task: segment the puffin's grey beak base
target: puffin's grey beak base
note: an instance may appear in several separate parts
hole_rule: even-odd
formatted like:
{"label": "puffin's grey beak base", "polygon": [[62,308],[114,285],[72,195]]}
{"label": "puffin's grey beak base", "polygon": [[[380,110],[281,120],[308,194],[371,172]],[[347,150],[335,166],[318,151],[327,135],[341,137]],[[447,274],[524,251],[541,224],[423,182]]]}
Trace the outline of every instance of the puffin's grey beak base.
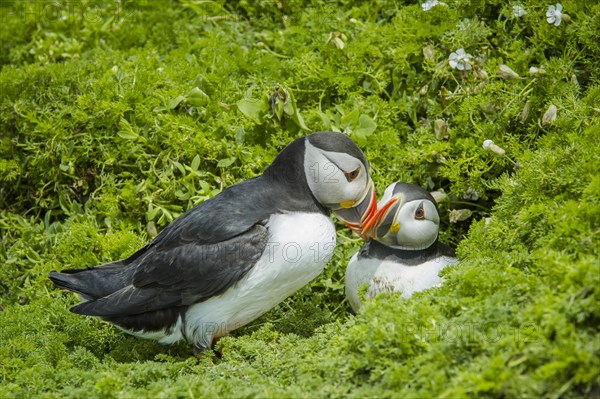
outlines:
{"label": "puffin's grey beak base", "polygon": [[334,211],[339,218],[344,222],[346,226],[360,235],[363,235],[363,223],[370,219],[377,210],[377,202],[375,188],[373,182],[370,180],[362,197],[350,208],[341,208]]}

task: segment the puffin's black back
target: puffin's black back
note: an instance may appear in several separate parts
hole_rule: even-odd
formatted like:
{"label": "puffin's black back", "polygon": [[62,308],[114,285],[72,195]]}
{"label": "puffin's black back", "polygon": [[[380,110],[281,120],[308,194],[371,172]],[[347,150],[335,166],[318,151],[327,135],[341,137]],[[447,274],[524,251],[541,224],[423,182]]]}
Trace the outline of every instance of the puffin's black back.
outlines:
{"label": "puffin's black back", "polygon": [[428,248],[417,250],[406,250],[389,247],[375,240],[369,240],[363,244],[358,255],[358,259],[375,259],[392,261],[409,266],[415,266],[431,260],[437,259],[443,256],[451,257],[455,257],[455,253],[452,248],[438,241],[438,240]]}
{"label": "puffin's black back", "polygon": [[438,204],[432,195],[428,191],[417,185],[403,182],[399,182],[394,186],[393,195],[401,193],[403,197],[405,203],[415,200],[419,200],[426,199],[432,202],[435,206],[438,213],[439,214]]}

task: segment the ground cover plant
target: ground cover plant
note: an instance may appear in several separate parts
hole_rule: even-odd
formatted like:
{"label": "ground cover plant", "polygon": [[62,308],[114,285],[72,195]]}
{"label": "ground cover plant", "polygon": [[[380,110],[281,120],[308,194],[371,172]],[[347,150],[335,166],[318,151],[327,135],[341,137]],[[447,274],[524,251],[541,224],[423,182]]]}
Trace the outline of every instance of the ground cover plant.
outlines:
{"label": "ground cover plant", "polygon": [[[426,1],[195,1],[56,1],[1,2],[0,50],[0,397],[421,397],[597,397],[600,393],[600,274],[598,252],[600,222],[600,4],[586,1],[498,1],[468,0]],[[384,294],[353,317],[343,295],[345,265],[362,243],[338,222],[338,248],[326,270],[312,283],[255,322],[218,342],[217,348],[198,361],[185,345],[163,346],[123,334],[107,323],[69,313],[76,296],[51,288],[49,271],[100,264],[130,255],[181,213],[237,182],[260,174],[279,150],[296,137],[318,130],[345,131],[365,150],[379,192],[396,180],[419,184],[441,197],[442,240],[457,247],[460,264],[444,272],[444,286],[407,299]]]}

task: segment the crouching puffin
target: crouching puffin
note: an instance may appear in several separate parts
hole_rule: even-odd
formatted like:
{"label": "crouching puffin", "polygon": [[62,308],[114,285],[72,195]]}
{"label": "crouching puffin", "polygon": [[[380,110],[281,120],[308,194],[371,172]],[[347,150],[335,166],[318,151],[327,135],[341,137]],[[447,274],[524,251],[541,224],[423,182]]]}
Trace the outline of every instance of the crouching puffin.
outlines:
{"label": "crouching puffin", "polygon": [[259,317],[309,282],[319,274],[332,256],[336,242],[335,228],[329,216],[331,211],[355,208],[362,209],[364,214],[355,212],[347,218],[356,225],[370,217],[377,207],[374,187],[369,175],[369,165],[363,153],[351,139],[341,133],[320,132],[293,141],[277,155],[261,176],[241,182],[189,210],[162,230],[154,240],[128,258],[98,266],[52,272],[49,276],[56,286],[80,294],[84,301],[70,309],[77,314],[97,316],[136,336],[152,339],[167,344],[183,339],[190,343],[196,355],[211,347],[213,341]]}
{"label": "crouching puffin", "polygon": [[446,266],[457,263],[453,250],[438,241],[438,231],[440,220],[436,201],[427,191],[416,185],[396,182],[387,187],[379,205],[378,211],[372,214],[362,227],[364,236],[372,239],[364,244],[358,253],[352,257],[347,267],[345,286],[346,297],[355,313],[363,305],[358,292],[363,283],[367,285],[366,299],[371,299],[383,292],[400,292],[403,297],[410,298],[413,293],[436,286],[443,281],[438,274]]}

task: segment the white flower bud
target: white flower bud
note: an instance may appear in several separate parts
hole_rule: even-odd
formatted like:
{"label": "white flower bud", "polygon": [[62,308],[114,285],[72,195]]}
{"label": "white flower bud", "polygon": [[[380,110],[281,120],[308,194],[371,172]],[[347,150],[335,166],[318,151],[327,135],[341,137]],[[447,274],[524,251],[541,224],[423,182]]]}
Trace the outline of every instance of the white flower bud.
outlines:
{"label": "white flower bud", "polygon": [[341,50],[344,49],[345,45],[344,41],[348,39],[347,38],[346,35],[340,32],[330,32],[327,42],[332,42],[337,48]]}
{"label": "white flower bud", "polygon": [[531,102],[529,101],[527,101],[524,107],[520,117],[520,123],[524,124],[526,121],[529,115],[531,107]]}
{"label": "white flower bud", "polygon": [[476,201],[480,199],[480,195],[476,190],[471,187],[470,186],[467,190],[467,191],[463,197],[465,199],[473,201]]}
{"label": "white flower bud", "polygon": [[435,50],[433,46],[434,45],[429,44],[423,48],[423,54],[426,60],[430,61],[434,61],[435,55]]}
{"label": "white flower bud", "polygon": [[477,77],[482,80],[488,80],[488,74],[486,70],[482,68],[474,68],[474,72]]}
{"label": "white flower bud", "polygon": [[519,79],[520,77],[516,72],[506,65],[502,64],[503,65],[500,65],[497,71],[497,75],[503,78],[504,79]]}
{"label": "white flower bud", "polygon": [[479,107],[481,111],[487,114],[492,114],[496,113],[496,108],[494,104],[492,103],[489,103],[485,104],[480,104]]}
{"label": "white flower bud", "polygon": [[532,66],[529,70],[529,74],[534,76],[543,75],[546,73],[545,69]]}
{"label": "white flower bud", "polygon": [[450,223],[455,223],[466,220],[467,219],[472,216],[472,211],[468,209],[454,209],[449,212],[449,219]]}
{"label": "white flower bud", "polygon": [[149,236],[151,239],[157,236],[158,234],[156,226],[154,222],[153,221],[149,221],[147,224],[146,228]]}
{"label": "white flower bud", "polygon": [[333,42],[337,48],[341,50],[345,47],[345,43],[340,39],[342,38],[337,37],[333,39]]}
{"label": "white flower bud", "polygon": [[435,135],[438,140],[448,139],[449,137],[449,127],[447,122],[446,122],[442,119],[438,119],[434,121],[434,127]]}
{"label": "white flower bud", "polygon": [[571,79],[571,83],[575,85],[579,85],[578,79],[577,78],[575,74],[572,74]]}
{"label": "white flower bud", "polygon": [[431,196],[433,197],[438,204],[444,201],[449,197],[441,187],[440,189],[436,191],[430,192]]}
{"label": "white flower bud", "polygon": [[553,124],[556,119],[557,115],[557,107],[553,104],[549,106],[549,107],[542,117],[542,125],[545,127],[549,127]]}
{"label": "white flower bud", "polygon": [[505,155],[506,151],[494,143],[492,140],[488,139],[489,140],[485,140],[483,144],[483,148],[488,151],[490,151],[496,154],[501,156]]}

